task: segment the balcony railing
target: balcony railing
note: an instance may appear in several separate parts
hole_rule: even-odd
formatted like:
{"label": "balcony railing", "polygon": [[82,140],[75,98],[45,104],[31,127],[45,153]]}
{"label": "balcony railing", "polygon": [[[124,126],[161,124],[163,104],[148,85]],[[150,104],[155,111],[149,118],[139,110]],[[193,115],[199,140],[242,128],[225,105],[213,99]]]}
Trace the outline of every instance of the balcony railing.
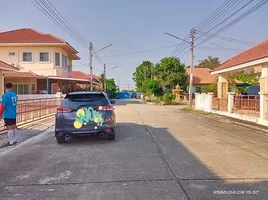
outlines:
{"label": "balcony railing", "polygon": [[[38,120],[51,116],[56,113],[56,108],[61,105],[62,99],[63,98],[45,98],[41,99],[37,99],[19,100],[17,106],[17,123],[18,125],[22,125]],[[4,131],[5,129],[4,122],[5,121],[1,120],[0,125],[0,132]]]}

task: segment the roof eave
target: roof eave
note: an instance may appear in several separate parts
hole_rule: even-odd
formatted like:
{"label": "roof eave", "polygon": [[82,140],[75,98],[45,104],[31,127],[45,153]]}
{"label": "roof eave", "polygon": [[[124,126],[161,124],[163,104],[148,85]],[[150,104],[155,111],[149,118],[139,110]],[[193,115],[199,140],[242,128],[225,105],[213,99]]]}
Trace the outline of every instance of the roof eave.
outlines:
{"label": "roof eave", "polygon": [[14,69],[12,68],[3,67],[0,66],[0,70],[7,71],[14,71],[15,72],[19,70],[15,68]]}
{"label": "roof eave", "polygon": [[265,63],[268,63],[268,57],[264,57],[266,58],[259,59],[249,62],[237,65],[222,69],[218,69],[217,71],[217,68],[214,70],[210,72],[213,75],[224,73],[232,71],[240,70],[241,69],[251,67]]}

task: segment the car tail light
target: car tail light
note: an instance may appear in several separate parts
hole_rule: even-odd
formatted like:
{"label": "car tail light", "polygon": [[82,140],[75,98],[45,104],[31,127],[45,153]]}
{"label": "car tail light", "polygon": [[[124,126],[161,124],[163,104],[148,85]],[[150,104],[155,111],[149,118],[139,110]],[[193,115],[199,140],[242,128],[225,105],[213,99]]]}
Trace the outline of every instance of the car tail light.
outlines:
{"label": "car tail light", "polygon": [[106,131],[108,133],[110,133],[114,131],[110,128],[107,128]]}
{"label": "car tail light", "polygon": [[74,111],[73,110],[69,108],[59,107],[57,109],[57,113],[66,113]]}
{"label": "car tail light", "polygon": [[106,106],[102,106],[102,110],[110,110],[110,111],[114,110],[114,109],[113,105],[110,104]]}

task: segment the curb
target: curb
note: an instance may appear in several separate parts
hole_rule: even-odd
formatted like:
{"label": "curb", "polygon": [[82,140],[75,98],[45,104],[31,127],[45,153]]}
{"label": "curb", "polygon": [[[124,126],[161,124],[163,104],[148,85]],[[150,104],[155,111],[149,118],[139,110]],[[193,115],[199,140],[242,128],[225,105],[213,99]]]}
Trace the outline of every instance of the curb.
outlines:
{"label": "curb", "polygon": [[[32,129],[40,125],[40,123],[41,123],[48,120],[52,119],[52,117],[50,117],[45,119],[44,119],[30,123],[31,124],[26,124],[18,127],[19,130],[22,129],[26,128],[31,129]],[[0,149],[3,148],[7,147],[8,143],[8,139],[7,132],[2,132],[0,135],[0,136],[5,137],[1,140],[0,141]],[[31,136],[23,141],[19,143],[22,143],[30,139],[31,138],[36,136],[43,132],[44,132],[53,127],[55,125],[50,125],[43,129],[38,131],[37,132],[35,135]]]}
{"label": "curb", "polygon": [[[241,120],[226,116],[219,115],[215,113],[210,113],[217,116],[222,117],[226,119],[230,120],[230,123],[235,124],[239,126],[241,126],[252,130],[258,132],[263,135],[268,135],[268,132],[267,127],[257,124],[253,124],[252,122],[249,122]],[[209,117],[201,113],[201,114],[197,115],[214,121],[220,122],[219,121],[219,119],[216,119],[212,117]],[[190,114],[194,114],[194,115],[196,114],[192,113]]]}
{"label": "curb", "polygon": [[6,147],[0,148],[0,155],[6,153],[7,153],[16,149],[22,147],[31,142],[36,140],[36,139],[40,138],[51,129],[55,126],[53,125],[51,126],[50,126],[43,130],[39,132],[35,135],[31,137],[30,137],[23,141],[19,143],[15,146],[10,148],[8,147]]}

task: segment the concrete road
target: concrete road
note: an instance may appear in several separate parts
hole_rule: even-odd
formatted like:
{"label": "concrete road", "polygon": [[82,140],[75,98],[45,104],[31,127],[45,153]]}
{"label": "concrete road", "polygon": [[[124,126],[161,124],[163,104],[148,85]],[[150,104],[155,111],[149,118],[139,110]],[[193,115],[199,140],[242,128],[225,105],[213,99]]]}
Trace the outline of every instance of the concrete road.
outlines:
{"label": "concrete road", "polygon": [[143,104],[136,101],[124,101],[120,100],[116,108],[118,125],[117,130],[117,137],[115,141],[109,141],[97,138],[88,138],[74,139],[63,145],[58,145],[55,140],[53,131],[49,131],[10,151],[0,152],[0,199],[16,199],[21,200],[42,199],[117,200],[167,200],[180,199],[184,200],[237,199],[267,199],[268,193],[268,136],[240,126],[221,121],[217,121],[182,112],[177,106],[166,107]]}

